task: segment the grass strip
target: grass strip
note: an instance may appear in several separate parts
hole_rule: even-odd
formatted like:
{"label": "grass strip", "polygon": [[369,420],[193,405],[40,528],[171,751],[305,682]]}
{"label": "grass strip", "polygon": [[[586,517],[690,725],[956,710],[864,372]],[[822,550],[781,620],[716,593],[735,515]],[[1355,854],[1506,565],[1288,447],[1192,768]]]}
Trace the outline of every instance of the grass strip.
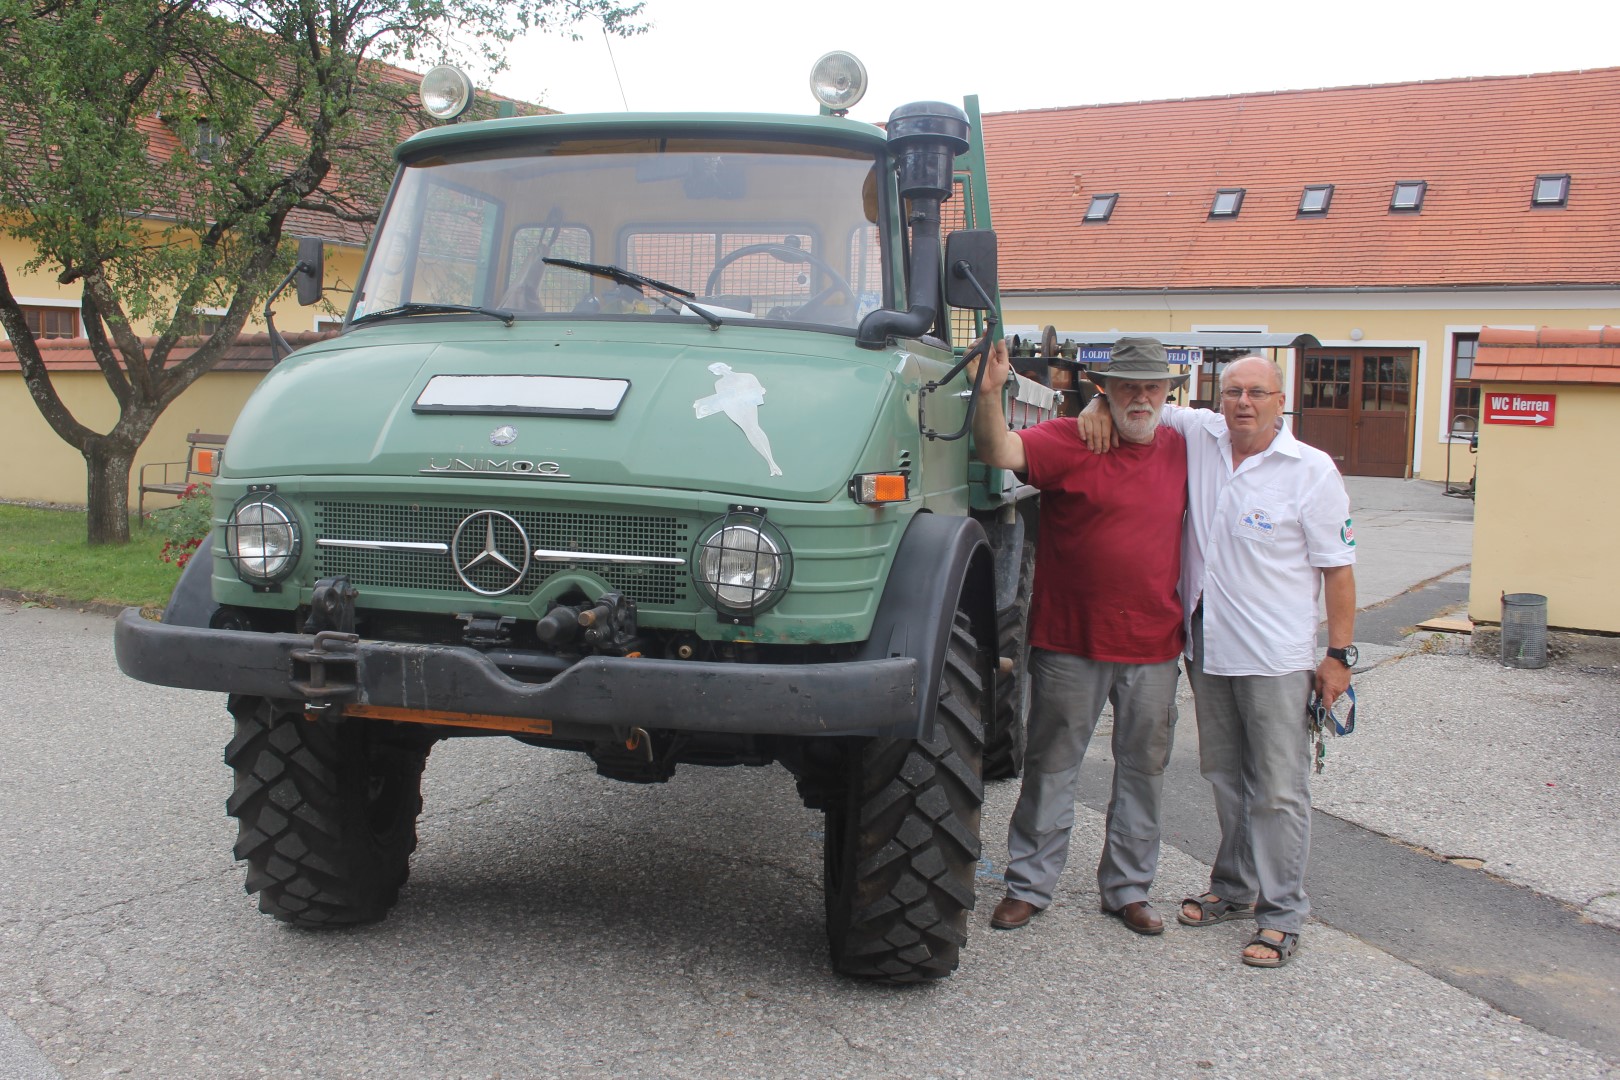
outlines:
{"label": "grass strip", "polygon": [[150,523],[132,519],[130,544],[90,546],[87,542],[87,519],[84,511],[0,504],[0,588],[44,601],[101,603],[119,606],[163,605],[179,579],[179,568],[158,559],[165,537],[162,531]]}

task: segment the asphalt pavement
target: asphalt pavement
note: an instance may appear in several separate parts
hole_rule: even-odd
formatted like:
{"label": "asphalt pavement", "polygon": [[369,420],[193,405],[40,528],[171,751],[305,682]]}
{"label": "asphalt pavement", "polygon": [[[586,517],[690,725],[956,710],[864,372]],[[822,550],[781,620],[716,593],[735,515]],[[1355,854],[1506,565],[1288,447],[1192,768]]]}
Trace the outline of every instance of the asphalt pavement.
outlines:
{"label": "asphalt pavement", "polygon": [[[1620,983],[1620,836],[1611,823],[1620,807],[1620,666],[1607,662],[1563,663],[1540,670],[1512,669],[1478,653],[1468,635],[1420,631],[1415,624],[1467,608],[1472,503],[1443,496],[1440,485],[1419,481],[1348,478],[1358,549],[1358,726],[1354,736],[1329,740],[1324,771],[1313,780],[1314,824],[1309,886],[1315,917],[1455,985],[1501,1010],[1620,1061],[1620,1016],[1613,1008]],[[1183,687],[1175,755],[1166,776],[1165,839],[1204,863],[1213,859],[1220,833],[1210,817],[1209,786],[1199,775],[1192,694]],[[1098,738],[1087,761],[1081,798],[1096,810],[1105,809],[1111,763],[1106,739]]]}
{"label": "asphalt pavement", "polygon": [[[985,861],[962,970],[939,985],[894,990],[832,976],[821,932],[820,816],[801,808],[782,769],[683,769],[669,784],[643,787],[601,780],[584,759],[495,739],[442,743],[428,763],[420,846],[399,909],[376,927],[318,934],[290,930],[256,913],[229,852],[235,830],[222,809],[231,778],[219,758],[230,728],[219,697],[145,686],[116,673],[106,615],[0,604],[0,1077],[475,1077],[670,1076],[850,1077],[1023,1076],[1615,1077],[1620,1045],[1581,1012],[1611,1011],[1619,979],[1601,967],[1620,937],[1620,840],[1614,829],[1620,718],[1612,702],[1620,675],[1599,665],[1520,672],[1468,654],[1459,640],[1365,632],[1396,604],[1446,608],[1469,558],[1468,509],[1419,481],[1352,482],[1364,606],[1358,733],[1332,743],[1317,781],[1316,914],[1296,961],[1280,972],[1243,968],[1236,956],[1251,926],[1232,923],[1138,939],[1098,912],[1094,875],[1102,816],[1080,807],[1071,862],[1052,907],[1021,932],[989,931],[1016,782],[989,785],[984,813]],[[1154,892],[1162,910],[1203,887],[1209,868],[1198,852],[1208,804],[1193,758]],[[1509,960],[1505,945],[1526,934],[1590,962],[1569,968]],[[1178,769],[1197,742],[1190,707],[1178,731]],[[1351,869],[1341,884],[1322,860]],[[1107,761],[1099,738],[1090,767]]]}

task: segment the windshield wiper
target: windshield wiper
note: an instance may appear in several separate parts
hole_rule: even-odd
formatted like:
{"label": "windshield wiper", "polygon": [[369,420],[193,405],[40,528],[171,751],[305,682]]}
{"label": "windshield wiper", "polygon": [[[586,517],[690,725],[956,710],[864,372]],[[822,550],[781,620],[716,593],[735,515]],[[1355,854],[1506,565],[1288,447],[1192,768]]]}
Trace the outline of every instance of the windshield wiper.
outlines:
{"label": "windshield wiper", "polygon": [[635,273],[614,265],[590,263],[563,258],[544,257],[542,261],[546,264],[560,266],[607,278],[623,285],[639,288],[650,288],[698,315],[714,330],[720,328],[721,318],[691,302],[696,295],[688,290]]}
{"label": "windshield wiper", "polygon": [[513,312],[476,306],[442,303],[407,302],[396,306],[367,313],[351,320],[350,326],[392,318],[434,314],[478,314],[498,319],[508,326],[514,325],[515,317]]}

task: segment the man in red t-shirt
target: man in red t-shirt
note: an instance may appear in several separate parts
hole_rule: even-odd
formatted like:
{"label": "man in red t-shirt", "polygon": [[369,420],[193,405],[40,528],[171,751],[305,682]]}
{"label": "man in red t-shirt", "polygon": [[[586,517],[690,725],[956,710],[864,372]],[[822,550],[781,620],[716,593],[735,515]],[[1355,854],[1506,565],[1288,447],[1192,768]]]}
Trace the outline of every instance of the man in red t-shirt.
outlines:
{"label": "man in red t-shirt", "polygon": [[1008,837],[1007,893],[990,918],[992,927],[1016,930],[1049,905],[1066,860],[1081,762],[1105,700],[1113,703],[1114,780],[1098,877],[1102,910],[1139,934],[1160,934],[1164,924],[1148,901],[1160,849],[1159,803],[1173,737],[1178,660],[1183,648],[1182,606],[1177,594],[1183,517],[1187,506],[1187,457],[1182,436],[1158,423],[1168,391],[1186,377],[1171,374],[1162,345],[1151,338],[1125,337],[1115,343],[1108,368],[1087,375],[1105,395],[1122,443],[1113,454],[1095,455],[1083,444],[1074,419],[1058,418],[1015,433],[1007,428],[1001,393],[1011,367],[1004,342],[994,346],[978,397],[973,429],[978,460],[1021,474],[1042,492],[1029,630],[1031,687],[1025,774]]}

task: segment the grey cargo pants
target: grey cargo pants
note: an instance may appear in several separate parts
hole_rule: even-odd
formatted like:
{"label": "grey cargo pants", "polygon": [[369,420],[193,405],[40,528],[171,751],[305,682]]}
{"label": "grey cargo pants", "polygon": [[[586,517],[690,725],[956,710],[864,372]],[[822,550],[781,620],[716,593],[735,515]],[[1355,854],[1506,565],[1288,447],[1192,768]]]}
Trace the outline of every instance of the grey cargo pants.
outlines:
{"label": "grey cargo pants", "polygon": [[1257,927],[1299,934],[1311,910],[1304,884],[1310,839],[1310,742],[1305,710],[1314,677],[1309,671],[1276,676],[1217,676],[1202,671],[1203,629],[1201,612],[1193,620],[1193,658],[1188,665],[1188,678],[1194,692],[1202,775],[1211,782],[1222,838],[1211,873],[1209,891],[1227,901],[1256,904]]}
{"label": "grey cargo pants", "polygon": [[1164,770],[1171,754],[1176,717],[1175,698],[1178,670],[1176,659],[1154,664],[1127,664],[1093,661],[1077,656],[1037,649],[1031,651],[1032,702],[1028,725],[1025,776],[1009,829],[1006,879],[1009,895],[1042,908],[1048,906],[1067,857],[1081,764],[1105,700],[1114,706],[1112,748],[1116,764],[1098,880],[1102,906],[1112,911],[1146,898],[1155,875],[1160,847],[1159,809]]}

